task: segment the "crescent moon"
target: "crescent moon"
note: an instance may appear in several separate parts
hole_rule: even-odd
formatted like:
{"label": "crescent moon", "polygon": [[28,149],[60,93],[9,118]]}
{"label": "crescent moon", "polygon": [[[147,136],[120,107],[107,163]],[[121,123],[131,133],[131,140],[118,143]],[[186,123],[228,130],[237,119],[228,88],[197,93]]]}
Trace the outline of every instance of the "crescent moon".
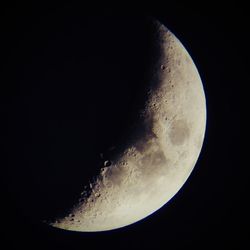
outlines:
{"label": "crescent moon", "polygon": [[160,47],[161,53],[158,61],[154,66],[153,74],[144,108],[141,113],[141,128],[144,132],[136,136],[136,140],[132,140],[122,152],[105,162],[98,177],[90,183],[90,193],[83,192],[78,203],[69,211],[68,215],[49,224],[55,227],[67,230],[89,232],[110,230],[126,226],[136,222],[150,215],[167,203],[181,188],[189,176],[195,165],[201,150],[204,138],[206,122],[206,102],[202,83],[196,67],[189,54],[179,40],[162,24],[156,20],[155,25],[157,36],[156,45]]}

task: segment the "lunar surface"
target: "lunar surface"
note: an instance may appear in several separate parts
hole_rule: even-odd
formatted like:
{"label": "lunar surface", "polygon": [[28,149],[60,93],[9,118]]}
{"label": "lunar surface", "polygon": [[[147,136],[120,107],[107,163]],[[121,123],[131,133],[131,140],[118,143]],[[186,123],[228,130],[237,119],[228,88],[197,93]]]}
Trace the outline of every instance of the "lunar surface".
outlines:
{"label": "lunar surface", "polygon": [[[126,148],[106,161],[99,173],[89,185],[89,191],[84,190],[79,196],[79,201],[70,210],[67,216],[55,220],[49,224],[58,228],[75,231],[101,231],[110,230],[126,226],[136,222],[150,215],[167,203],[180,189],[188,178],[196,163],[203,143],[206,121],[206,106],[203,86],[197,70],[190,56],[179,40],[161,23],[155,22],[157,38],[155,42],[161,52],[157,63],[153,67],[151,82],[148,82],[149,90],[147,94],[147,100],[144,107],[140,114],[141,122],[141,133],[128,142]],[[131,139],[134,136],[132,132]]]}

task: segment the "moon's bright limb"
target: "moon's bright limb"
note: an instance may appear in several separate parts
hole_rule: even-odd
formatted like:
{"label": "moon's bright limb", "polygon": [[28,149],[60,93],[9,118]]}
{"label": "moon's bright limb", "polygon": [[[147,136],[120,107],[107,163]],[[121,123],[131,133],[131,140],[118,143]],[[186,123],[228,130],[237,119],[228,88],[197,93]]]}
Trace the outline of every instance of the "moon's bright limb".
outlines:
{"label": "moon's bright limb", "polygon": [[175,195],[185,182],[193,169],[200,153],[204,137],[206,121],[206,108],[205,97],[201,80],[198,72],[189,54],[177,38],[162,24],[155,22],[159,39],[156,43],[161,47],[161,55],[155,69],[155,74],[152,78],[151,87],[145,107],[141,115],[143,128],[146,132],[133,143],[128,146],[121,154],[110,160],[112,164],[105,164],[95,182],[90,185],[91,189],[90,195],[81,198],[69,215],[52,223],[51,226],[74,231],[103,231],[122,227],[138,221],[153,213],[165,204]]}

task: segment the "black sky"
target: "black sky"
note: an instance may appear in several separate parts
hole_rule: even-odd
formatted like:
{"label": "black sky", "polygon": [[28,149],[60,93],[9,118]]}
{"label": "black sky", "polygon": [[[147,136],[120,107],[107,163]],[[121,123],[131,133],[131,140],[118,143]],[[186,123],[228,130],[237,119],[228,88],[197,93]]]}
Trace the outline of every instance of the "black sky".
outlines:
{"label": "black sky", "polygon": [[[35,6],[23,5],[3,6],[1,17],[1,59],[3,63],[1,70],[1,113],[3,153],[1,168],[2,200],[1,205],[3,210],[1,224],[3,243],[7,243],[7,249],[85,249],[89,248],[120,249],[174,249],[187,247],[198,248],[240,247],[247,241],[245,228],[246,222],[245,214],[247,201],[246,185],[247,168],[242,156],[245,117],[243,95],[244,89],[249,81],[248,70],[248,36],[247,17],[244,6],[231,5],[226,8],[215,6],[199,6],[195,8],[181,4],[173,6],[166,3],[159,6],[153,5],[147,8],[110,7],[90,8],[68,4],[53,6]],[[101,164],[99,152],[103,152],[108,156],[110,147],[117,144],[126,137],[126,128],[133,125],[136,120],[137,111],[143,101],[143,84],[149,77],[148,65],[154,54],[151,50],[152,41],[143,27],[141,21],[146,13],[157,18],[163,23],[179,38],[194,60],[203,81],[207,100],[207,129],[203,148],[196,167],[185,185],[169,203],[152,216],[136,224],[115,231],[93,234],[77,233],[58,230],[39,224],[33,218],[35,214],[38,218],[58,212],[61,206],[68,206],[76,198],[71,196],[81,188],[81,179],[84,174],[86,180],[95,173],[96,169],[82,169],[82,165]]]}

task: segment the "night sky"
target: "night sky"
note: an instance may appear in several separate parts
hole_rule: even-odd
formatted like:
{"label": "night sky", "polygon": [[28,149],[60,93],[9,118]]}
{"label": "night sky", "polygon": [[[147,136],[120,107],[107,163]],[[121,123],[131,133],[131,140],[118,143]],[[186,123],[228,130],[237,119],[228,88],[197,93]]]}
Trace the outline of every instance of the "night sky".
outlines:
{"label": "night sky", "polygon": [[[177,5],[165,5],[144,7],[128,7],[100,6],[90,7],[65,4],[50,6],[21,5],[5,6],[1,7],[1,59],[3,65],[0,70],[1,118],[1,141],[3,145],[1,171],[2,196],[1,244],[7,244],[6,249],[99,249],[175,249],[187,247],[197,248],[242,247],[247,240],[245,231],[247,198],[246,189],[247,164],[243,163],[243,142],[245,117],[243,94],[249,80],[247,73],[249,49],[247,18],[244,6],[232,5],[222,8],[218,6],[199,6]],[[102,162],[101,153],[108,158],[113,146],[120,145],[128,135],[128,129],[137,125],[138,113],[144,101],[145,95],[145,84],[150,76],[150,68],[157,55],[157,51],[153,50],[154,40],[150,33],[151,29],[146,16],[155,17],[168,27],[180,40],[189,52],[197,67],[204,85],[207,103],[207,127],[203,148],[195,168],[185,185],[171,201],[152,216],[130,226],[113,231],[98,233],[78,233],[60,230],[38,223],[38,219],[42,219],[63,213],[64,209],[75,202],[76,195],[90,177],[97,173]],[[93,168],[82,166],[98,166]]]}

